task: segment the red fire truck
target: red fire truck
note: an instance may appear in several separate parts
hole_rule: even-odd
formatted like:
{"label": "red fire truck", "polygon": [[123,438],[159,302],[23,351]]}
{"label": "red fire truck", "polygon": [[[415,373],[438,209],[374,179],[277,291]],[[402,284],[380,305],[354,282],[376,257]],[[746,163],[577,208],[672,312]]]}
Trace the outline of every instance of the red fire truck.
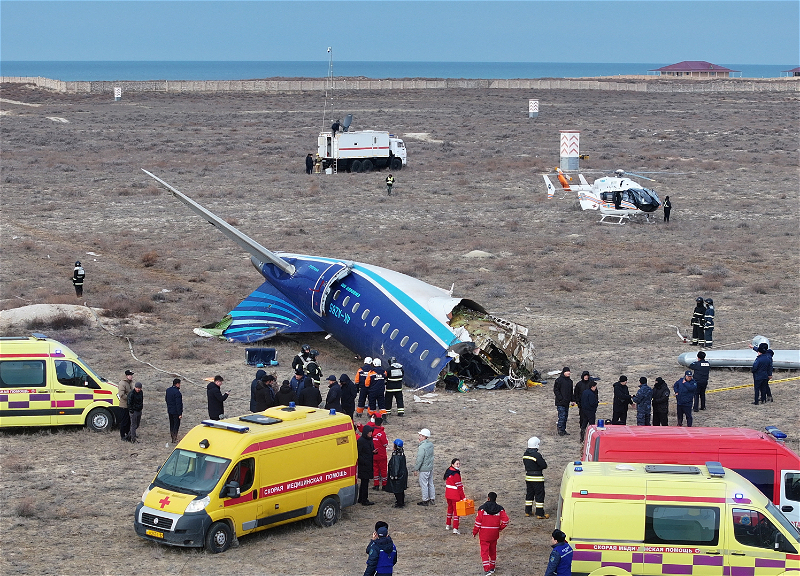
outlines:
{"label": "red fire truck", "polygon": [[592,426],[587,427],[582,457],[586,461],[603,461],[633,463],[701,465],[708,461],[717,461],[745,477],[766,495],[796,527],[800,528],[800,457],[783,442],[787,435],[774,427],[768,426],[764,432],[743,428],[679,427]]}

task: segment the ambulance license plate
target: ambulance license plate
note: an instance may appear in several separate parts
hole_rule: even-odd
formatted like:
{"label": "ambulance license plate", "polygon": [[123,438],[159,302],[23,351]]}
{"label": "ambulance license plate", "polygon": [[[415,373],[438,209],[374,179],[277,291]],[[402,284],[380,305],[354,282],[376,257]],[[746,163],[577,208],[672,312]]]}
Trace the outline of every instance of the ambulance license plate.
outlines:
{"label": "ambulance license plate", "polygon": [[147,531],[146,529],[146,535],[154,537],[163,539],[165,537],[164,536],[163,532],[160,532],[148,529]]}

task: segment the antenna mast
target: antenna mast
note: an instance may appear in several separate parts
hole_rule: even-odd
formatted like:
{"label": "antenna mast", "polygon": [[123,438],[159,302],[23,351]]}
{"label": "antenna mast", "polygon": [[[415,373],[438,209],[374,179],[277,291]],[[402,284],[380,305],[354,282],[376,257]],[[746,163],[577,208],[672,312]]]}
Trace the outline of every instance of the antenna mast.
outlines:
{"label": "antenna mast", "polygon": [[330,113],[330,117],[333,118],[334,114],[334,109],[333,90],[334,86],[333,71],[333,54],[332,47],[328,47],[327,51],[329,55],[329,65],[328,74],[326,79],[325,100],[322,123],[323,122],[321,131],[325,130],[327,125],[326,121],[329,95],[328,97],[329,91],[330,93],[331,108]]}

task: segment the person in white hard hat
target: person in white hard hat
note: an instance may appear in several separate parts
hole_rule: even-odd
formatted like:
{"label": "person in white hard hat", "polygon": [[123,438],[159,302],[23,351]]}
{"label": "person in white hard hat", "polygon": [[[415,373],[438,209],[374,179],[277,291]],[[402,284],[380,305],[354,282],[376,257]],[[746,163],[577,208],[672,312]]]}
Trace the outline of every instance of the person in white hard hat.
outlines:
{"label": "person in white hard hat", "polygon": [[535,517],[538,519],[545,519],[549,518],[549,514],[545,514],[544,509],[544,501],[545,495],[543,470],[547,468],[547,463],[539,451],[540,443],[539,438],[534,436],[529,439],[527,445],[527,449],[524,453],[523,458],[525,469],[526,492],[525,511],[525,515],[529,517],[534,516],[533,507],[535,502]]}
{"label": "person in white hard hat", "polygon": [[419,483],[421,487],[422,499],[417,505],[424,506],[435,505],[435,489],[432,474],[434,463],[434,447],[430,439],[431,433],[429,429],[423,428],[418,433],[420,444],[418,448],[414,468],[414,473],[419,476]]}
{"label": "person in white hard hat", "polygon": [[354,382],[358,391],[358,398],[356,410],[356,417],[361,417],[364,411],[368,393],[369,382],[368,377],[372,370],[372,365],[373,359],[370,357],[365,357],[363,365],[356,373]]}

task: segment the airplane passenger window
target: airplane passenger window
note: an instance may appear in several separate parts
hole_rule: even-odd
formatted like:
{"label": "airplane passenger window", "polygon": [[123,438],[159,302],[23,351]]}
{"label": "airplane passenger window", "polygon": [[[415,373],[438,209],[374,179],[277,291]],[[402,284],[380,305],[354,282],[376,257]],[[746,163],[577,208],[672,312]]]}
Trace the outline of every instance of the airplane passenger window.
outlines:
{"label": "airplane passenger window", "polygon": [[352,313],[354,313],[359,309],[360,305],[360,303],[358,302],[356,302],[353,307],[352,309]]}
{"label": "airplane passenger window", "polygon": [[385,323],[381,331],[384,335],[387,332],[390,326],[390,324],[389,323]]}
{"label": "airplane passenger window", "polygon": [[421,353],[420,358],[420,360],[423,361],[425,360],[429,353],[429,350],[425,350]]}
{"label": "airplane passenger window", "polygon": [[408,336],[404,336],[400,343],[401,347],[404,347],[407,342],[408,342],[409,338]]}
{"label": "airplane passenger window", "polygon": [[339,296],[341,291],[337,289],[333,296],[333,300],[337,300]]}
{"label": "airplane passenger window", "polygon": [[398,336],[399,332],[399,330],[398,329],[394,329],[390,335],[390,339],[393,340]]}
{"label": "airplane passenger window", "polygon": [[416,342],[412,344],[409,349],[409,352],[414,353],[418,346],[418,343]]}
{"label": "airplane passenger window", "polygon": [[365,309],[365,310],[362,314],[361,318],[365,321],[368,316],[370,311],[369,309]]}
{"label": "airplane passenger window", "polygon": [[379,323],[380,318],[377,314],[373,319],[371,326],[374,327]]}
{"label": "airplane passenger window", "polygon": [[437,357],[431,364],[431,368],[435,368],[440,364],[441,360],[442,359]]}
{"label": "airplane passenger window", "polygon": [[350,300],[350,296],[348,295],[346,295],[342,302],[342,306],[347,306]]}

